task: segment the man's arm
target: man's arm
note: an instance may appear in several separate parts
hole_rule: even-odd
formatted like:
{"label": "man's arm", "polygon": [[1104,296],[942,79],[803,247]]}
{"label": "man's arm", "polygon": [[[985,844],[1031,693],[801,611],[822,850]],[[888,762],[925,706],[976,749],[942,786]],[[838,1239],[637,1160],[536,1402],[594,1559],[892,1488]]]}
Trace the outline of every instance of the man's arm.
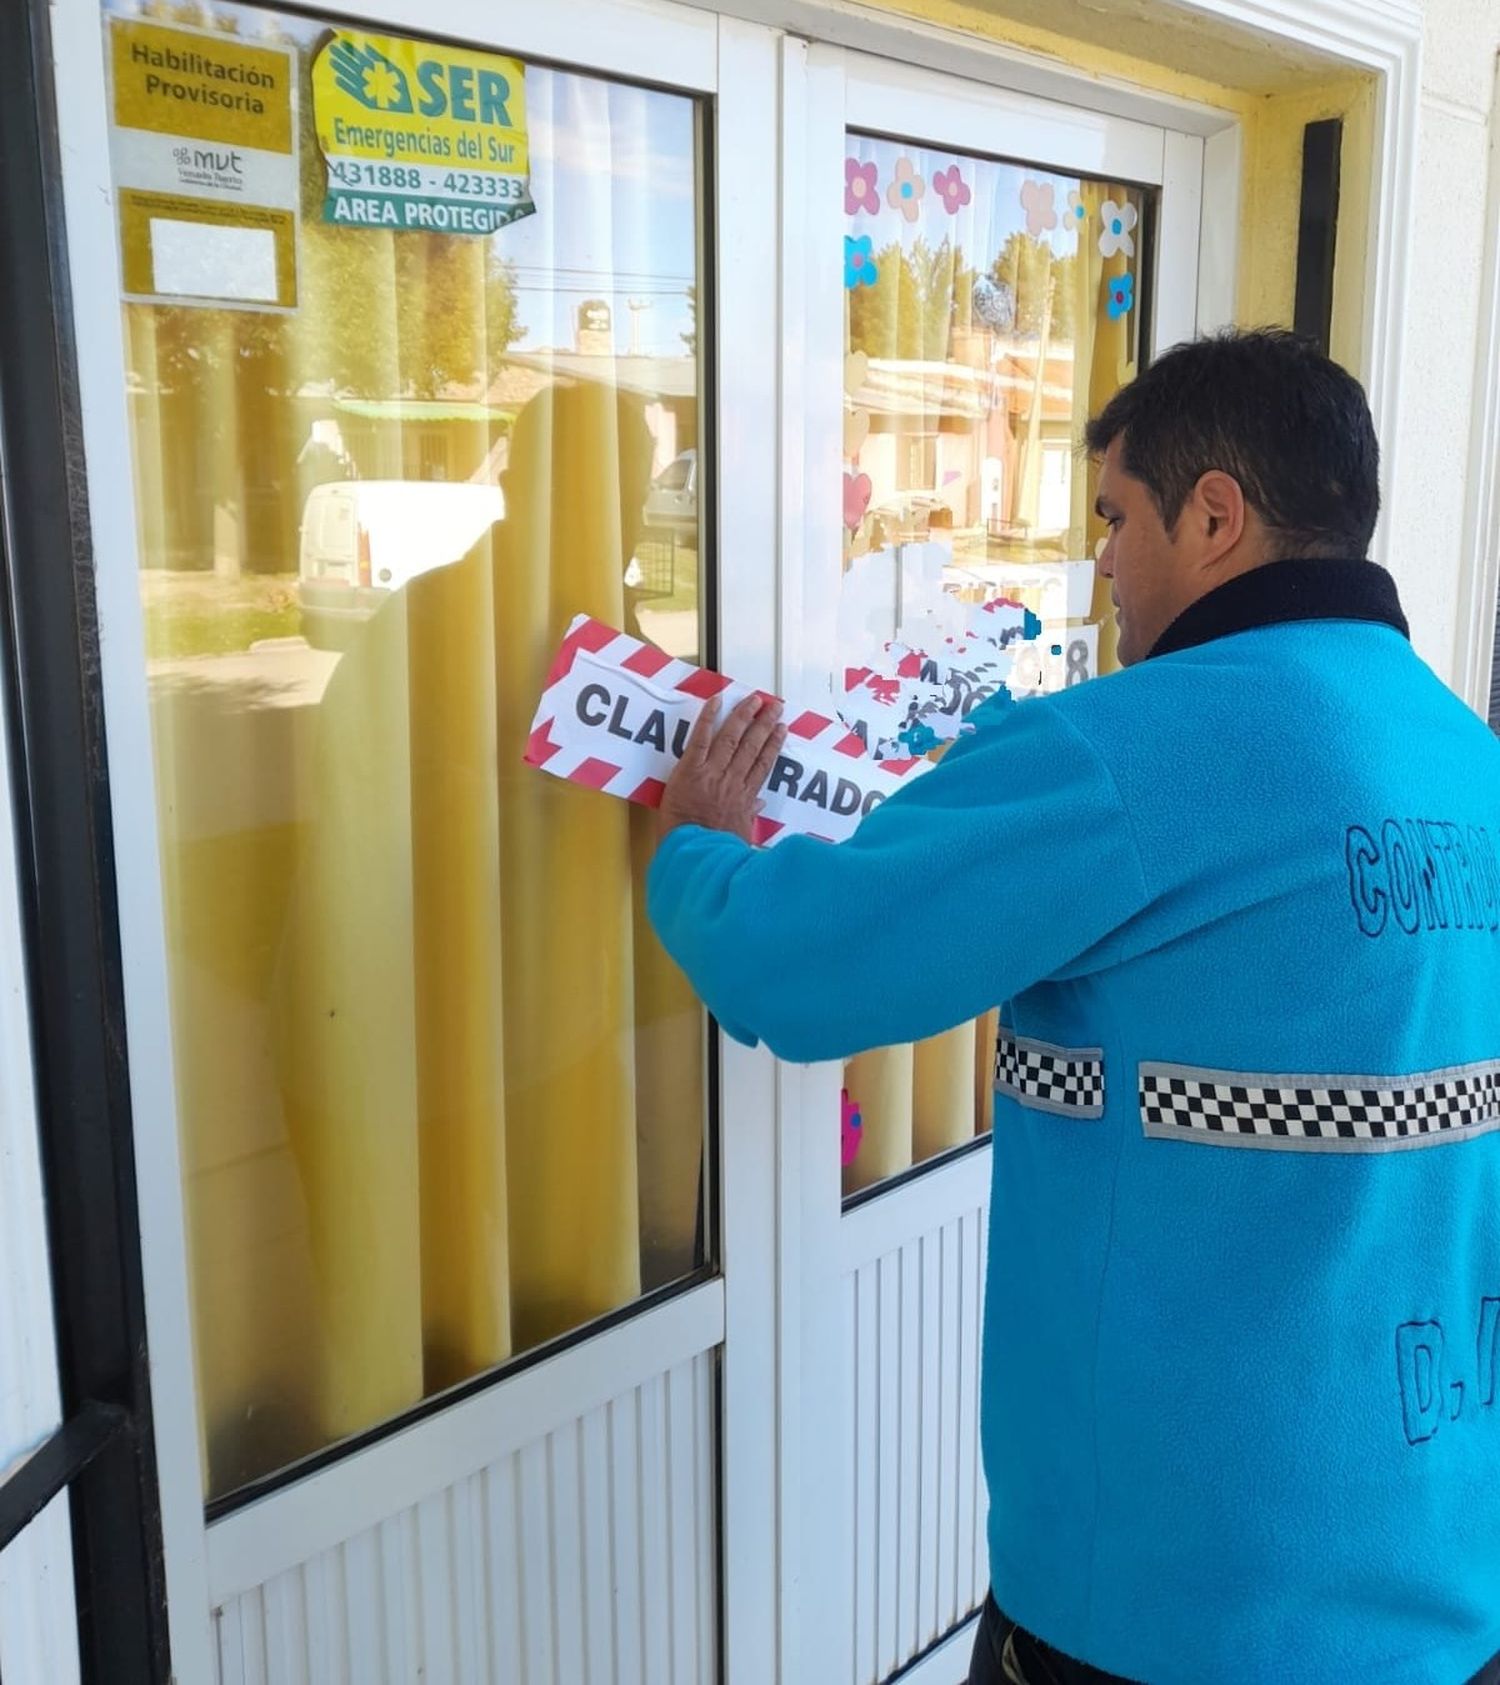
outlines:
{"label": "man's arm", "polygon": [[1089,743],[1044,699],[1001,710],[984,708],[976,733],[959,743],[933,772],[914,781],[864,819],[852,839],[836,846],[796,837],[762,851],[712,822],[713,808],[697,799],[706,778],[724,790],[725,769],[739,756],[747,774],[761,757],[745,764],[744,740],[755,731],[753,716],[723,750],[683,756],[678,804],[669,785],[664,824],[678,812],[696,812],[698,819],[670,823],[648,879],[650,917],[662,940],[726,1030],[744,1042],[763,1040],[781,1057],[809,1062],[929,1036],[979,1014],[1056,971],[1103,940],[1145,904],[1146,893],[1132,833],[1110,775]]}

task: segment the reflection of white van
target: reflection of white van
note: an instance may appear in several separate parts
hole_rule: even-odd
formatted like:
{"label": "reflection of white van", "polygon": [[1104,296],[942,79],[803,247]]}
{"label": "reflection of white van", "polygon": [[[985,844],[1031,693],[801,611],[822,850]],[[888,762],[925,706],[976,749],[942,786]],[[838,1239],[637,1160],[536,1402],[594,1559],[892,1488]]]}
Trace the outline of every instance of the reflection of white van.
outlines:
{"label": "reflection of white van", "polygon": [[649,529],[661,529],[683,537],[696,535],[698,520],[698,466],[696,449],[682,451],[652,482],[642,511],[644,525]]}
{"label": "reflection of white van", "polygon": [[503,494],[496,485],[417,481],[334,481],[312,488],[302,518],[298,588],[305,635],[314,646],[340,648],[340,633],[370,615],[388,595],[421,573],[460,560],[494,522],[504,518]]}

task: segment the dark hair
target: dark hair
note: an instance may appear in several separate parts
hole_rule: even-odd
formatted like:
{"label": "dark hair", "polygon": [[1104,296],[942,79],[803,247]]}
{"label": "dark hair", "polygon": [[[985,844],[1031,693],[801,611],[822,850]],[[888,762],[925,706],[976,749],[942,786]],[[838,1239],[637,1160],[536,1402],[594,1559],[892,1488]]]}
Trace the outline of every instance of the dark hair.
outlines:
{"label": "dark hair", "polygon": [[1379,512],[1378,445],[1361,385],[1307,339],[1284,329],[1224,332],[1173,347],[1114,396],[1085,430],[1087,452],[1098,457],[1119,437],[1123,468],[1147,487],[1169,532],[1201,475],[1215,469],[1231,475],[1270,534],[1279,557],[1365,556]]}

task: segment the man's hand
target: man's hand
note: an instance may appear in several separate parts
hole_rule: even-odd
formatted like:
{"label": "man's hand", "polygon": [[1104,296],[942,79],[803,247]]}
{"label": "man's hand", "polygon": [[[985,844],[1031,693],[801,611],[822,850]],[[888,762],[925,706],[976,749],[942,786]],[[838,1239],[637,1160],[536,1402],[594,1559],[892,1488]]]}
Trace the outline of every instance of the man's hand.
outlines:
{"label": "man's hand", "polygon": [[782,703],[751,694],[732,711],[716,734],[713,729],[721,708],[718,695],[707,700],[686,741],[680,761],[669,780],[659,808],[658,836],[663,838],[679,825],[692,824],[733,833],[750,843],[754,818],[761,808],[757,795],[772,769],[787,733],[780,721]]}

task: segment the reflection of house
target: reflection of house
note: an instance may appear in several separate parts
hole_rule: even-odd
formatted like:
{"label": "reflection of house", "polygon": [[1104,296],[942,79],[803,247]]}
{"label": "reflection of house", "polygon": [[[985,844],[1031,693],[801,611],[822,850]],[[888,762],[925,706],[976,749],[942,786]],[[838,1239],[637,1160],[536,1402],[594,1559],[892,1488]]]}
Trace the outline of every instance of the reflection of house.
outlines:
{"label": "reflection of house", "polygon": [[669,357],[613,354],[611,313],[607,302],[589,299],[577,312],[574,346],[510,352],[489,383],[451,384],[439,397],[379,399],[342,397],[331,400],[350,456],[361,478],[495,482],[505,466],[510,426],[517,414],[541,391],[554,382],[598,381],[640,398],[656,445],[653,473],[659,472],[683,449],[696,444],[695,418],[699,396],[696,358],[686,353]]}
{"label": "reflection of house", "polygon": [[1010,342],[996,345],[992,383],[996,405],[989,422],[991,453],[999,446],[1006,450],[1009,469],[992,511],[985,511],[986,528],[1000,532],[1017,525],[1036,537],[1065,533],[1070,525],[1073,454],[1077,424],[1074,411],[1074,347],[1070,344],[1048,344],[1044,353],[1036,343]]}
{"label": "reflection of house", "polygon": [[1074,350],[1072,344],[1051,344],[1042,358],[1037,341],[977,333],[954,338],[964,360],[934,361],[870,358],[865,382],[851,401],[870,416],[869,434],[859,453],[859,466],[872,480],[872,507],[890,509],[901,521],[920,500],[944,505],[955,528],[981,529],[994,538],[1061,535],[1070,527],[1074,429]]}
{"label": "reflection of house", "polygon": [[699,399],[697,361],[693,356],[601,355],[593,352],[545,349],[511,354],[504,369],[490,387],[487,401],[499,404],[526,382],[534,382],[533,391],[553,381],[597,380],[640,399],[655,445],[652,474],[660,472],[683,450],[697,445],[696,418]]}
{"label": "reflection of house", "polygon": [[335,398],[333,404],[345,445],[361,479],[459,481],[471,478],[513,420],[516,406],[497,401],[392,399]]}
{"label": "reflection of house", "polygon": [[[268,390],[225,421],[223,434],[196,424],[205,398],[195,378],[153,393],[130,393],[133,436],[150,444],[141,453],[137,471],[143,486],[141,546],[146,567],[190,571],[295,573],[302,513],[312,486],[331,478],[460,481],[475,477],[522,403],[546,381],[530,370],[523,371],[525,391],[483,401],[482,391],[452,388],[440,399],[344,397],[313,383],[288,392]],[[234,456],[226,458],[226,438],[233,440]]]}
{"label": "reflection of house", "polygon": [[[659,472],[682,450],[697,443],[693,421],[698,401],[696,363],[692,357],[618,356],[546,349],[512,354],[487,387],[453,385],[436,398],[335,396],[306,390],[293,399],[307,412],[307,428],[298,427],[296,437],[305,437],[315,422],[334,420],[354,473],[360,479],[493,482],[503,470],[510,427],[516,415],[536,394],[554,382],[598,380],[640,397],[656,445],[652,473]],[[250,481],[265,484],[274,502],[282,499],[281,481],[269,472],[258,477],[251,466]],[[293,505],[299,512],[309,486],[303,485]],[[188,484],[201,484],[201,477],[181,476]]]}
{"label": "reflection of house", "polygon": [[488,387],[450,387],[444,397],[428,399],[335,397],[327,401],[360,478],[492,482],[503,468],[510,424],[527,402],[551,383],[596,380],[640,397],[656,446],[653,474],[669,464],[680,450],[696,444],[697,366],[693,357],[616,356],[546,348],[510,354]]}

